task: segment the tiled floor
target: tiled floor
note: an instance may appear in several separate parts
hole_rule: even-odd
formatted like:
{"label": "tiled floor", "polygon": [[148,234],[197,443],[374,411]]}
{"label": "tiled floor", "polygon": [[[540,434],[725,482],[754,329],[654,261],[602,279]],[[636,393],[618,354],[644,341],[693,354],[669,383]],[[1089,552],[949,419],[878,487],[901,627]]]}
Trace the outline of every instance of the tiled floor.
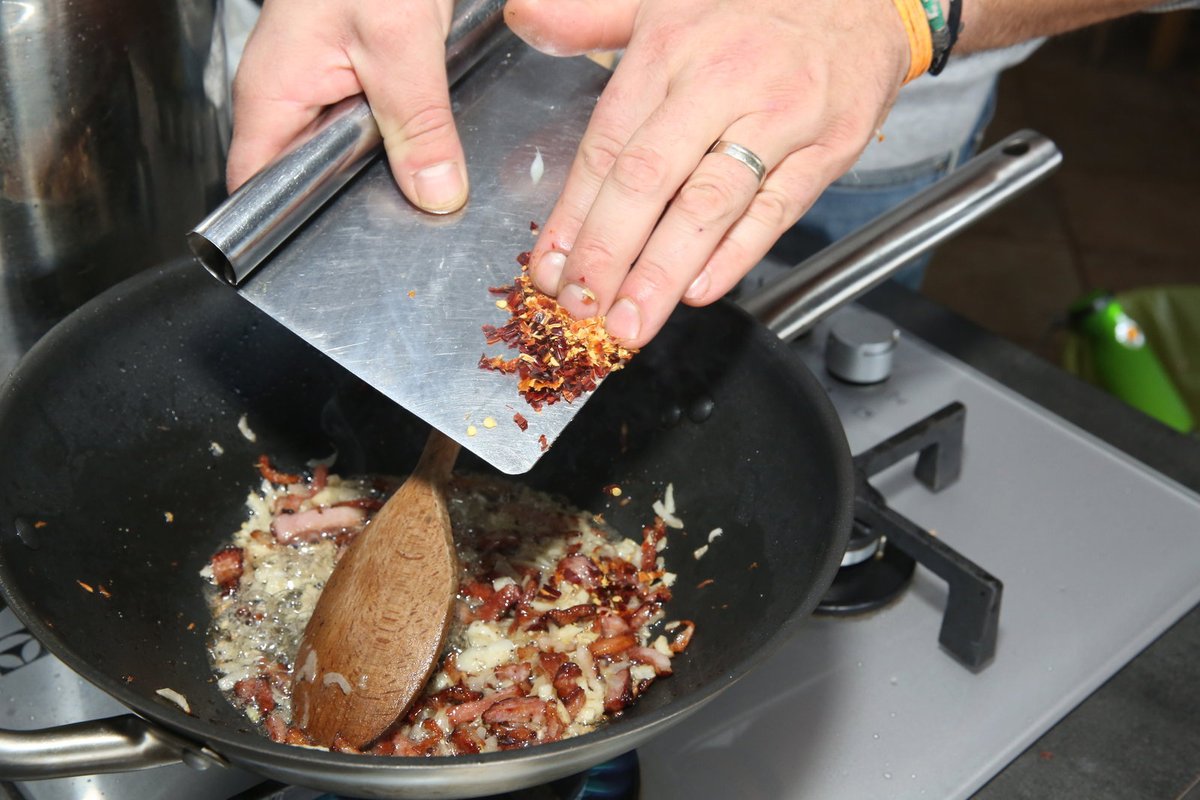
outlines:
{"label": "tiled floor", "polygon": [[1136,287],[1181,283],[1200,284],[1200,12],[1179,12],[1187,34],[1170,67],[1153,71],[1148,66],[1159,15],[1144,15],[1056,39],[1002,78],[997,115],[988,133],[991,141],[1022,128],[1032,128],[1054,139],[1064,153],[1064,164],[1051,179],[941,247],[926,277],[924,292],[970,319],[1051,360],[1057,360],[1063,335],[1055,327],[1072,301],[1088,289],[1103,288],[1119,291]]}

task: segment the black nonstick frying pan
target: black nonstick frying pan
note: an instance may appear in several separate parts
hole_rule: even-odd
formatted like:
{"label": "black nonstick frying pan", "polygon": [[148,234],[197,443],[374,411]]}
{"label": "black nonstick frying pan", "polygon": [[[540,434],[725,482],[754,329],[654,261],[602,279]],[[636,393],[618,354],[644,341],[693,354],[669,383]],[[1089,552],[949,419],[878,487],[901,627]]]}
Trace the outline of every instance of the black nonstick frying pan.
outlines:
{"label": "black nonstick frying pan", "polygon": [[[531,785],[580,770],[631,748],[678,720],[742,676],[818,601],[845,549],[852,498],[851,460],[839,422],[818,384],[778,338],[730,305],[680,310],[663,334],[594,397],[538,466],[521,480],[564,496],[635,535],[652,517],[651,504],[670,482],[688,533],[674,534],[668,566],[679,574],[670,615],[696,622],[696,635],[674,672],[620,719],[591,735],[521,751],[448,759],[401,759],[333,754],[275,744],[249,727],[216,688],[206,654],[203,566],[242,521],[246,492],[258,482],[254,461],[263,452],[286,468],[337,450],[340,473],[403,473],[414,464],[427,430],[407,413],[353,378],[189,262],[145,273],[91,302],[58,327],[30,353],[0,395],[0,438],[6,455],[0,487],[0,582],[12,608],[54,655],[148,721],[122,723],[136,732],[148,726],[177,734],[192,760],[210,754],[280,780],[362,796],[471,796]],[[716,526],[725,531],[701,561],[691,556]],[[165,687],[187,698],[190,716],[155,692]],[[601,489],[615,482],[633,502],[623,507]],[[248,442],[237,426],[243,415],[258,441]],[[483,463],[462,459],[459,471],[485,471]]]}
{"label": "black nonstick frying pan", "polygon": [[[228,762],[279,780],[364,797],[464,797],[496,793],[553,780],[627,751],[687,716],[748,672],[812,610],[841,560],[849,530],[853,480],[843,432],[822,389],[782,342],[900,265],[1047,175],[1060,158],[1054,144],[1030,131],[1004,140],[898,210],[805,262],[790,279],[748,302],[763,326],[726,302],[701,310],[682,308],[628,369],[609,378],[534,470],[520,479],[605,515],[620,530],[636,533],[651,514],[650,505],[671,482],[688,534],[674,534],[667,567],[679,574],[670,616],[695,620],[696,634],[674,671],[620,718],[593,734],[520,751],[440,759],[352,756],[275,744],[247,726],[216,688],[206,653],[202,567],[244,518],[243,499],[258,477],[253,462],[264,452],[286,469],[337,450],[340,473],[403,473],[413,465],[427,434],[421,424],[186,261],[144,273],[102,295],[66,319],[33,349],[0,391],[0,588],[17,615],[56,656],[135,712],[125,717],[35,733],[0,732],[0,778],[23,779],[139,768],[181,760],[195,765]],[[700,561],[691,554],[717,526],[725,531]],[[168,688],[188,699],[190,715],[156,693]],[[615,482],[633,502],[622,506],[602,490]],[[251,443],[238,430],[242,416],[258,437]],[[461,471],[487,469],[467,457],[458,463]]]}

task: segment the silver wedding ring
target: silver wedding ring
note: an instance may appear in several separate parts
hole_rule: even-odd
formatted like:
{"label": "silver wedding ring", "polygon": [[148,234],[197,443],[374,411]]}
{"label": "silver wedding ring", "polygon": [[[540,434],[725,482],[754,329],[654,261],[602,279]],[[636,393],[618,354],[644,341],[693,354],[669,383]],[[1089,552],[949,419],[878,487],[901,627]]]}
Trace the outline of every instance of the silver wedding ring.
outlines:
{"label": "silver wedding ring", "polygon": [[753,172],[760,187],[766,175],[766,168],[764,163],[760,158],[747,148],[735,143],[723,140],[718,140],[709,148],[708,153],[717,153],[729,156],[742,163]]}

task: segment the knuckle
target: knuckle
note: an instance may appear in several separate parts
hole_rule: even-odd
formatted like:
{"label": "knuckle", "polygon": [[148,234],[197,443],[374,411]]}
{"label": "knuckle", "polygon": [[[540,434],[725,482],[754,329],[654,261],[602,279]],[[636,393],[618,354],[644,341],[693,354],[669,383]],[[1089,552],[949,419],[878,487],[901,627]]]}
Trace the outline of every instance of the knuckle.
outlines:
{"label": "knuckle", "polygon": [[642,298],[667,293],[672,287],[674,283],[672,270],[660,261],[643,256],[637,263],[633,272],[633,276],[638,286],[634,294]]}
{"label": "knuckle", "polygon": [[613,249],[610,243],[593,235],[584,239],[579,240],[572,249],[570,258],[573,266],[581,271],[584,277],[590,281],[598,274],[611,267],[615,264],[615,257]]}
{"label": "knuckle", "polygon": [[618,186],[632,194],[644,194],[660,186],[664,181],[667,174],[667,160],[661,153],[650,147],[636,145],[625,149],[618,155],[612,167],[611,177]]}
{"label": "knuckle", "polygon": [[778,190],[764,187],[756,196],[748,211],[748,215],[758,220],[763,226],[772,231],[782,231],[794,223],[799,215],[796,209],[800,205]]}
{"label": "knuckle", "polygon": [[609,174],[622,148],[621,143],[614,137],[604,134],[595,134],[587,138],[580,146],[580,159],[585,170],[594,177],[601,180]]}
{"label": "knuckle", "polygon": [[431,104],[426,106],[407,118],[400,127],[400,134],[406,144],[411,148],[420,148],[438,145],[455,136],[455,124],[449,108],[439,104]]}
{"label": "knuckle", "polygon": [[680,191],[674,203],[675,207],[690,219],[701,225],[711,225],[731,218],[739,209],[739,199],[736,192],[726,183],[709,179],[689,181]]}

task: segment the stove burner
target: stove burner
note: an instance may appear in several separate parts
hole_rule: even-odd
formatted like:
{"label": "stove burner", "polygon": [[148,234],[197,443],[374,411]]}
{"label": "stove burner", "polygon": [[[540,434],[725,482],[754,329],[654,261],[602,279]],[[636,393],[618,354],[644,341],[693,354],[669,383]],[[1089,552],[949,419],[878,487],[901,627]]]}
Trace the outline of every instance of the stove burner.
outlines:
{"label": "stove burner", "polygon": [[956,401],[854,458],[856,489],[854,525],[843,566],[815,613],[833,616],[856,614],[881,608],[896,599],[911,581],[917,561],[948,582],[949,595],[939,637],[940,644],[956,659],[973,670],[989,664],[995,652],[1002,583],[939,539],[890,508],[883,497],[867,479],[914,454],[919,454],[914,472],[917,479],[934,493],[955,482],[961,473],[965,406]]}

